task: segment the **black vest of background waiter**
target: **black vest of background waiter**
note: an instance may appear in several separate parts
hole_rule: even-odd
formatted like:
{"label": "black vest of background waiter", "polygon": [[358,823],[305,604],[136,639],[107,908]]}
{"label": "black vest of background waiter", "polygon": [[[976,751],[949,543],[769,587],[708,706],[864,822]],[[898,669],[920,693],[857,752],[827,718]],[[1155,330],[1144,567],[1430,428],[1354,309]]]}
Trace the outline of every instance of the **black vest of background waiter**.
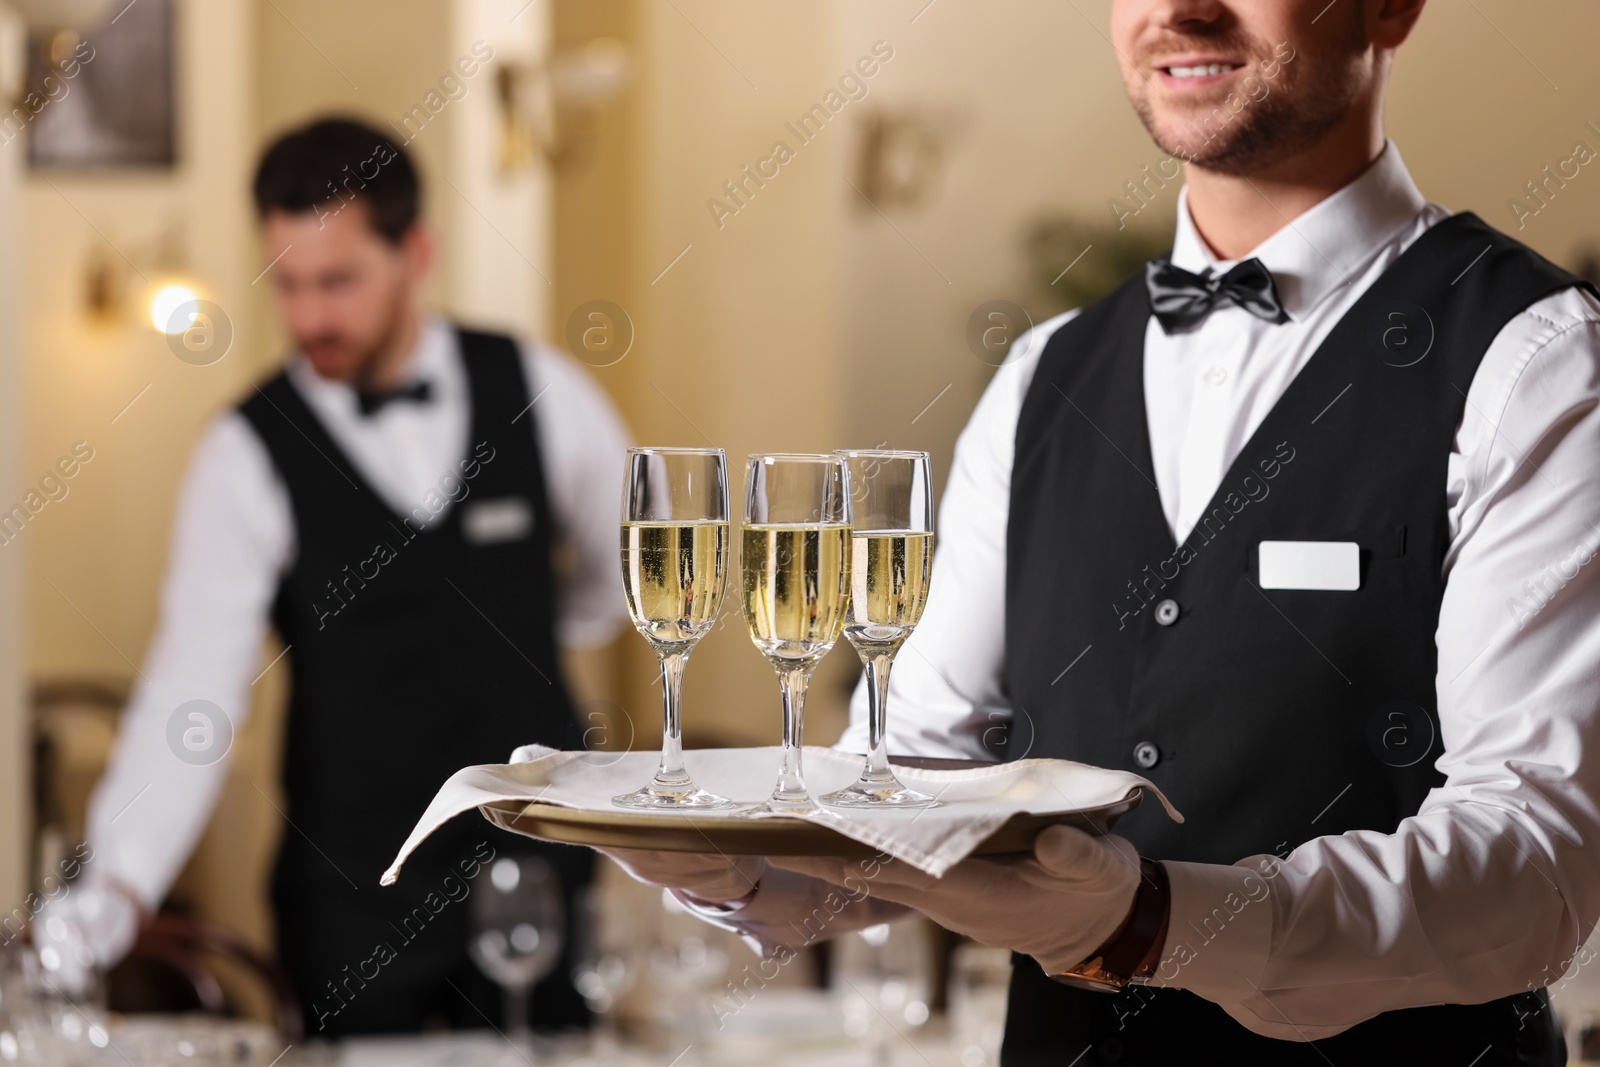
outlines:
{"label": "black vest of background waiter", "polygon": [[[287,820],[272,882],[279,952],[302,997],[308,1036],[416,1030],[434,1018],[468,1028],[499,1022],[501,998],[467,956],[470,893],[486,891],[486,877],[462,895],[462,875],[475,872],[485,856],[540,854],[557,867],[570,915],[593,870],[589,850],[541,845],[472,819],[454,819],[411,856],[399,884],[384,889],[378,880],[443,780],[463,765],[505,762],[518,744],[580,747],[574,715],[561,679],[554,635],[550,505],[518,348],[506,337],[459,330],[460,353],[469,383],[471,437],[461,462],[438,474],[460,499],[430,523],[392,509],[343,453],[284,373],[274,377],[241,406],[288,491],[294,517],[296,556],[278,589],[273,618],[293,674],[282,774]],[[534,1025],[560,1027],[586,1024],[586,1009],[571,985],[571,936],[561,960],[531,998]]]}
{"label": "black vest of background waiter", "polygon": [[[1173,543],[1154,482],[1143,386],[1143,347],[1151,311],[1143,278],[1132,280],[1055,332],[1042,353],[1017,426],[1008,536],[1006,675],[1015,716],[1008,754],[1067,758],[1148,775],[1188,817],[1181,827],[1147,804],[1116,828],[1151,858],[1220,863],[1289,850],[1313,837],[1359,829],[1392,832],[1437,784],[1436,637],[1447,545],[1446,465],[1469,385],[1488,346],[1511,319],[1540,299],[1581,282],[1469,214],[1433,226],[1383,274],[1340,321],[1243,447],[1184,546]],[[1388,1012],[1313,1046],[1256,1036],[1209,1002],[1182,990],[1134,988],[1112,998],[1050,982],[1033,960],[1017,957],[1002,1062],[1007,1067],[1103,1063],[1269,1065],[1557,1064],[1566,1056],[1543,990],[1472,1006],[1440,1006]],[[1357,542],[1361,585],[1354,592],[1260,589],[1256,582],[1258,544],[1264,540]]]}

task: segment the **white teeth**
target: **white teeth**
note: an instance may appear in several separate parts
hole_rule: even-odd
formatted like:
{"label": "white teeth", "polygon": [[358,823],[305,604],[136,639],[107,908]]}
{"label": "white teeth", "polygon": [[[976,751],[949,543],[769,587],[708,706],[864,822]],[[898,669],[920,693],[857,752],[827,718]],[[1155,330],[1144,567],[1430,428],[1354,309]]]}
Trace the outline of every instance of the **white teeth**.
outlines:
{"label": "white teeth", "polygon": [[1181,67],[1177,66],[1166,68],[1169,74],[1177,78],[1193,78],[1219,75],[1237,69],[1237,65],[1225,64],[1209,64],[1211,65]]}

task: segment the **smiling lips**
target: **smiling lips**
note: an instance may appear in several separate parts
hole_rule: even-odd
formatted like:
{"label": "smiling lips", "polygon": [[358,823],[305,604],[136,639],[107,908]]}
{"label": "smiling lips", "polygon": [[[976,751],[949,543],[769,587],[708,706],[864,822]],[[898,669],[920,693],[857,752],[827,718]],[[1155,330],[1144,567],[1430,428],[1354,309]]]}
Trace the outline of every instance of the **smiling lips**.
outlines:
{"label": "smiling lips", "polygon": [[1174,78],[1186,79],[1220,75],[1240,68],[1241,64],[1219,63],[1213,63],[1206,65],[1184,66],[1169,66],[1161,69]]}
{"label": "smiling lips", "polygon": [[1207,85],[1221,80],[1242,69],[1245,65],[1236,61],[1208,61],[1174,63],[1156,66],[1162,81],[1169,86],[1183,88]]}

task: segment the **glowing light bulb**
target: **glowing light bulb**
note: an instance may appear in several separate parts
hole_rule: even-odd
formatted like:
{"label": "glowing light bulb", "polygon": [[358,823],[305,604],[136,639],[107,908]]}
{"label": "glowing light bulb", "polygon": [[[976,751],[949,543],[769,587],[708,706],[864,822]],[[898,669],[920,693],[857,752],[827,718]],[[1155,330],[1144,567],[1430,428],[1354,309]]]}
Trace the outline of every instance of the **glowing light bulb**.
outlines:
{"label": "glowing light bulb", "polygon": [[160,332],[171,335],[183,333],[190,325],[189,316],[173,317],[179,309],[198,300],[199,296],[194,287],[180,282],[168,282],[157,287],[151,297],[149,307],[152,325]]}

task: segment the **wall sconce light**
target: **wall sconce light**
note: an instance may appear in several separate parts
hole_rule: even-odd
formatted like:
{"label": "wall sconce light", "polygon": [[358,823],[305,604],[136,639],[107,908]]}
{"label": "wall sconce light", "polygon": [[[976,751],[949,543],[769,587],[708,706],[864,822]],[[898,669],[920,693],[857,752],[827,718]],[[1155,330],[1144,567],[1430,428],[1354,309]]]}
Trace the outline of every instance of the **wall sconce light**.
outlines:
{"label": "wall sconce light", "polygon": [[[910,109],[894,110],[881,108],[868,111],[860,120],[854,165],[857,186],[870,204],[884,210],[919,207],[932,198],[943,175],[950,144],[964,123],[957,117]],[[871,209],[857,199],[857,204],[870,215]]]}
{"label": "wall sconce light", "polygon": [[551,58],[537,62],[505,61],[495,73],[500,124],[499,167],[502,173],[514,173],[529,168],[541,156],[556,168],[568,164],[596,134],[602,106],[621,92],[627,80],[629,58],[625,44],[614,37],[597,37],[578,47],[559,50]]}
{"label": "wall sconce light", "polygon": [[85,274],[84,305],[86,316],[96,324],[109,327],[121,326],[128,318],[130,297],[137,287],[140,294],[137,315],[163,334],[181,333],[190,326],[186,316],[174,323],[174,312],[202,296],[201,287],[183,270],[182,239],[180,228],[175,224],[168,227],[156,241],[151,253],[137,258],[157,265],[150,273],[139,271],[105,241],[97,241],[91,245]]}

